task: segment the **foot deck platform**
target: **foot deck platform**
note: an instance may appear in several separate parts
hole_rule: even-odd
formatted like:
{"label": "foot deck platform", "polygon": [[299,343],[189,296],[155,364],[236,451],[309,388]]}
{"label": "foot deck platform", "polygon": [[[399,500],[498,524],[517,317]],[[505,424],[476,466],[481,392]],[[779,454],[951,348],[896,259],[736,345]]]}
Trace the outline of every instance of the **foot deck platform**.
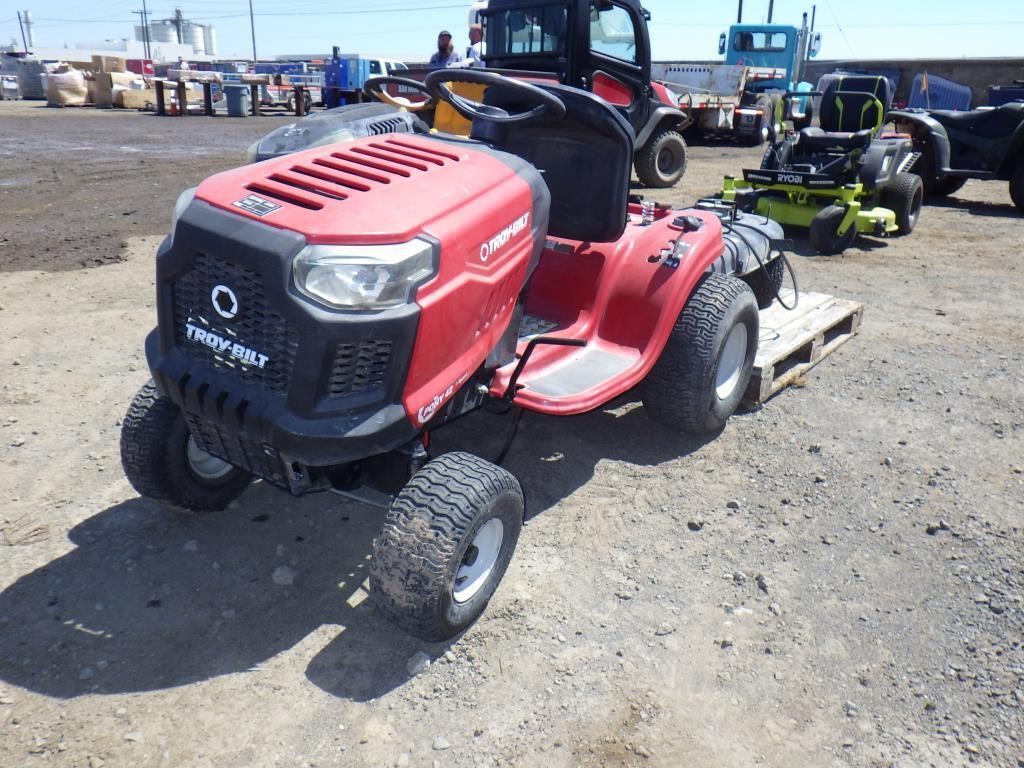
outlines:
{"label": "foot deck platform", "polygon": [[[744,397],[746,405],[760,404],[779,391],[793,383],[858,332],[863,315],[864,304],[819,293],[801,293],[796,310],[788,311],[775,302],[760,314],[760,339],[751,379]],[[792,291],[783,291],[782,296],[788,305],[792,303]]]}

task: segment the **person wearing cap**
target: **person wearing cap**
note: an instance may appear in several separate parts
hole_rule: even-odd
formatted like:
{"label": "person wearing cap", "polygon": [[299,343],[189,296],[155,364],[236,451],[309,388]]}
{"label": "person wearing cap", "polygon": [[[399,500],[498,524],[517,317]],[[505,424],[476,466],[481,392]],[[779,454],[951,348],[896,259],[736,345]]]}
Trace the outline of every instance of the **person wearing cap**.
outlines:
{"label": "person wearing cap", "polygon": [[484,52],[483,28],[481,24],[475,23],[470,25],[469,30],[469,36],[470,44],[467,49],[465,59],[467,66],[481,68],[485,67],[482,57]]}
{"label": "person wearing cap", "polygon": [[462,61],[462,57],[453,47],[451,33],[446,30],[442,30],[439,34],[437,40],[437,51],[431,55],[428,67],[432,69],[436,69],[445,68],[457,64]]}

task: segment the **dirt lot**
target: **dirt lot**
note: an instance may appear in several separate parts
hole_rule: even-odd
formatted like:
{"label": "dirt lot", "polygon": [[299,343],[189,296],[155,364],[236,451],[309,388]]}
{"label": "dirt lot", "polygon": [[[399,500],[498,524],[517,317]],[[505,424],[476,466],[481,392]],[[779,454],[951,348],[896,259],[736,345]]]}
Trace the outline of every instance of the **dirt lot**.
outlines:
{"label": "dirt lot", "polygon": [[[141,340],[153,324],[153,255],[178,191],[242,160],[245,146],[282,119],[178,119],[2,102],[0,114],[0,766],[688,766],[1024,766],[1024,372],[1022,226],[1002,182],[970,182],[953,200],[925,209],[918,231],[905,240],[861,240],[842,257],[811,257],[801,240],[795,262],[803,287],[865,302],[863,332],[805,378],[807,382],[734,419],[710,442],[685,441],[654,425],[629,397],[585,416],[559,419],[529,415],[506,464],[526,487],[530,517],[512,566],[483,618],[451,646],[423,645],[396,631],[363,602],[362,581],[380,513],[324,495],[295,499],[256,484],[227,513],[199,519],[176,516],[138,498],[119,471],[119,423],[134,392],[147,378]],[[663,199],[680,204],[715,190],[721,175],[758,161],[758,149],[694,147],[684,184]],[[473,435],[498,431],[485,414],[451,437],[483,451]],[[270,576],[282,565],[295,571],[294,583],[278,584]]]}

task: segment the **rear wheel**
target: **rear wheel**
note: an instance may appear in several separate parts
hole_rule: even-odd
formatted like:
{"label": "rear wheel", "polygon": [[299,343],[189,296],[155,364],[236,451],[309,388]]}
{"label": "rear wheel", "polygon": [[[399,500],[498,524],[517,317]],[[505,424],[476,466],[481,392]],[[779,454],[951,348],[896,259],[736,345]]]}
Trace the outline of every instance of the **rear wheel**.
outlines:
{"label": "rear wheel", "polygon": [[896,212],[897,236],[910,235],[918,221],[923,200],[923,185],[921,180],[915,173],[897,173],[892,183],[884,189],[881,200],[882,205]]}
{"label": "rear wheel", "polygon": [[704,277],[687,301],[656,364],[641,385],[643,403],[651,418],[689,434],[708,434],[720,429],[734,412],[742,399],[751,375],[758,342],[759,320],[756,300],[750,288],[736,277],[711,274]]}
{"label": "rear wheel", "polygon": [[243,492],[251,480],[250,474],[206,452],[193,438],[177,405],[168,398],[159,394],[154,383],[150,380],[137,394],[130,406],[122,424],[120,445],[122,464],[126,477],[137,492],[142,496],[170,504],[184,511],[202,513],[222,510]]}
{"label": "rear wheel", "polygon": [[819,253],[827,255],[836,255],[841,253],[853,244],[857,234],[856,225],[852,223],[844,234],[839,234],[838,230],[846,212],[842,206],[830,205],[819,211],[812,221],[809,230],[809,241],[812,247]]}
{"label": "rear wheel", "polygon": [[772,98],[762,95],[757,98],[754,106],[762,111],[754,127],[754,131],[745,137],[747,144],[751,146],[759,146],[769,139],[770,135],[770,127],[774,119],[774,112]]}
{"label": "rear wheel", "polygon": [[1018,210],[1024,214],[1024,157],[1018,163],[1017,167],[1009,183],[1009,189],[1012,201]]}
{"label": "rear wheel", "polygon": [[382,531],[375,542],[370,572],[370,597],[380,613],[411,635],[432,642],[446,640],[469,626],[482,613],[510,563],[522,525],[525,504],[519,483],[508,471],[468,453],[454,452],[443,455],[425,465],[398,494],[387,513]]}
{"label": "rear wheel", "polygon": [[967,180],[965,177],[953,176],[945,176],[935,182],[931,190],[930,195],[934,197],[944,197],[954,193],[963,187]]}
{"label": "rear wheel", "polygon": [[685,141],[679,132],[672,129],[664,129],[654,133],[648,141],[635,155],[635,165],[637,176],[641,183],[648,187],[665,188],[674,186],[684,175],[687,162],[687,150]]}
{"label": "rear wheel", "polygon": [[785,265],[783,259],[777,256],[762,267],[743,277],[744,282],[749,286],[754,295],[759,309],[764,309],[769,307],[777,297],[783,283],[785,274]]}

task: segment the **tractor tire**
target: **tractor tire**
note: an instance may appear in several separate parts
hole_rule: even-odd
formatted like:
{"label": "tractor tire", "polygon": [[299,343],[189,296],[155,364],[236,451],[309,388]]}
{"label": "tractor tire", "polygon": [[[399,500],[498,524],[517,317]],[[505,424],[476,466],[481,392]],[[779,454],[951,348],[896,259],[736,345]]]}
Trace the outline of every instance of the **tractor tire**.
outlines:
{"label": "tractor tire", "polygon": [[1024,157],[1018,163],[1017,167],[1012,176],[1009,182],[1009,190],[1011,198],[1018,211],[1024,213]]}
{"label": "tractor tire", "polygon": [[896,236],[904,236],[910,234],[913,230],[919,218],[923,201],[923,184],[920,178],[916,174],[902,172],[897,174],[892,183],[883,190],[881,198],[881,205],[895,211],[897,228]]}
{"label": "tractor tire", "polygon": [[205,513],[223,510],[245,490],[251,479],[250,474],[203,451],[193,440],[180,409],[168,398],[159,394],[153,381],[149,381],[135,396],[122,423],[120,446],[122,465],[126,476],[132,486],[141,496],[171,505],[181,511],[193,513]]}
{"label": "tractor tire", "polygon": [[818,253],[826,255],[838,255],[852,245],[857,235],[856,224],[851,224],[846,233],[841,236],[837,231],[845,215],[845,209],[837,205],[831,205],[822,209],[813,219],[809,229],[809,241],[811,245]]}
{"label": "tractor tire", "polygon": [[941,198],[952,194],[959,190],[967,181],[967,177],[953,176],[940,176],[937,171],[934,150],[929,139],[921,147],[921,155],[909,170],[921,178],[924,196],[932,198]]}
{"label": "tractor tire", "polygon": [[524,513],[524,500],[519,482],[506,470],[468,453],[451,452],[428,463],[412,477],[392,503],[374,547],[370,571],[370,597],[378,612],[412,636],[431,642],[441,642],[461,632],[479,617],[496,589],[512,557],[521,530]]}
{"label": "tractor tire", "polygon": [[645,145],[636,152],[634,159],[637,177],[644,186],[655,188],[665,188],[672,187],[679,182],[685,173],[687,161],[687,147],[682,135],[674,129],[664,129],[654,133]]}
{"label": "tractor tire", "polygon": [[783,284],[785,273],[785,264],[782,258],[778,256],[760,268],[742,278],[750,288],[754,295],[759,309],[767,309],[775,300]]}
{"label": "tractor tire", "polygon": [[758,343],[759,321],[757,303],[751,289],[739,278],[709,273],[698,284],[678,317],[659,359],[639,387],[644,407],[652,418],[670,427],[695,435],[710,434],[722,428],[742,400],[750,378]]}

